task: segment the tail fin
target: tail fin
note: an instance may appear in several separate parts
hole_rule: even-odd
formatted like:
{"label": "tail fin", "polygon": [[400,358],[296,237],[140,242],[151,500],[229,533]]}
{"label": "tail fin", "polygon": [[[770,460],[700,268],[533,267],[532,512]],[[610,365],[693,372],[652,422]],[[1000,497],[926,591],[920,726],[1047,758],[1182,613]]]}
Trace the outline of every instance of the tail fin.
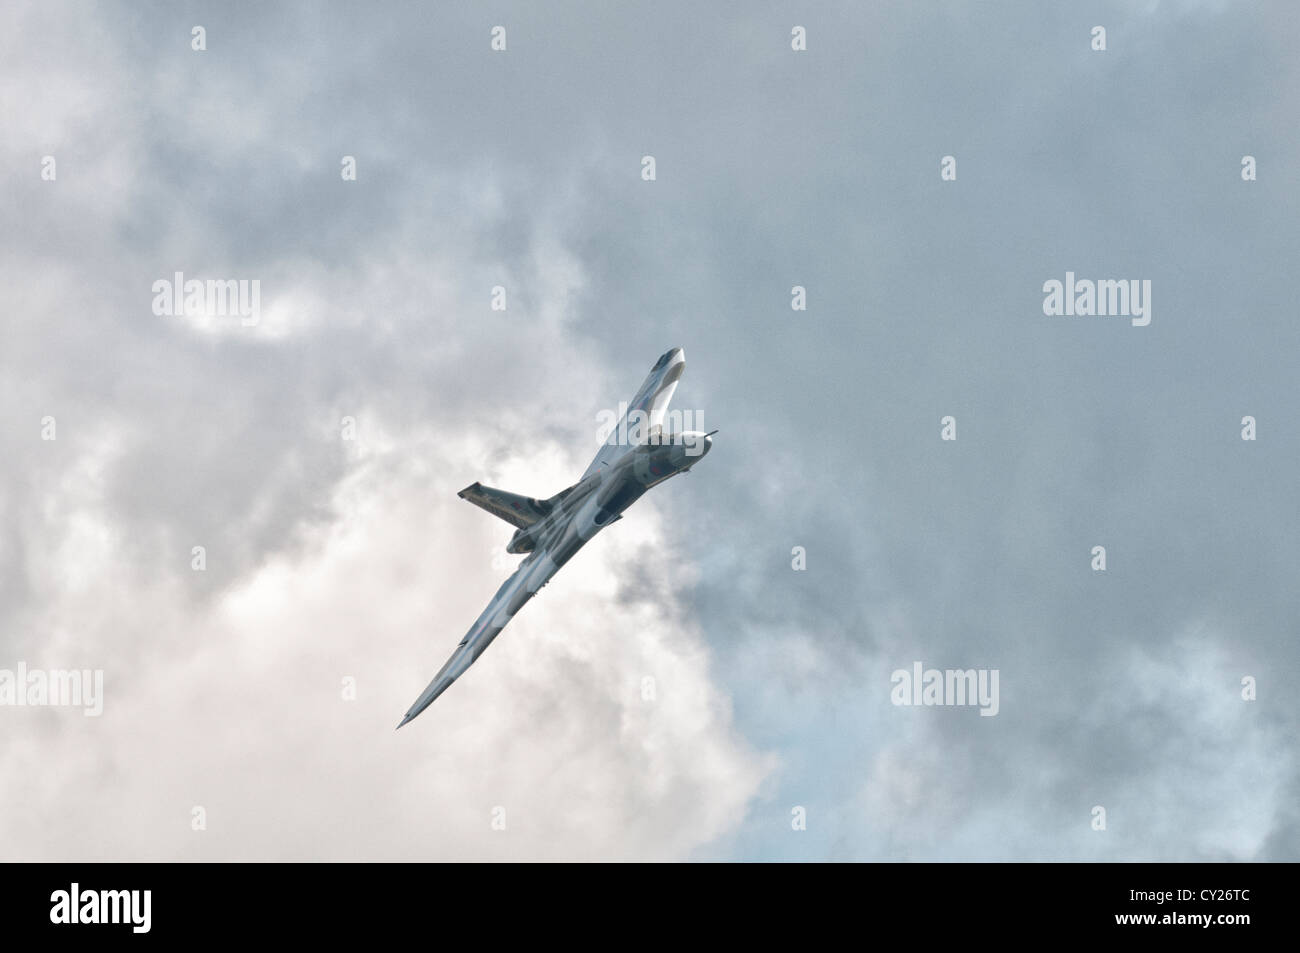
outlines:
{"label": "tail fin", "polygon": [[459,497],[467,500],[494,515],[521,529],[525,529],[547,516],[562,494],[547,500],[539,500],[484,486],[480,483],[476,482],[458,493]]}

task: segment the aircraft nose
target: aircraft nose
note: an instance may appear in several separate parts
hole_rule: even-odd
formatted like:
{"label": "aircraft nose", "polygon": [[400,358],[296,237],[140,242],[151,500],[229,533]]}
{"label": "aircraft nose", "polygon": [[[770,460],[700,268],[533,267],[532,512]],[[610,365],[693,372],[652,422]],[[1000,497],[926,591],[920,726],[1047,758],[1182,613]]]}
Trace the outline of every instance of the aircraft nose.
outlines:
{"label": "aircraft nose", "polygon": [[695,434],[686,451],[688,460],[693,463],[705,455],[711,450],[712,444],[712,434]]}

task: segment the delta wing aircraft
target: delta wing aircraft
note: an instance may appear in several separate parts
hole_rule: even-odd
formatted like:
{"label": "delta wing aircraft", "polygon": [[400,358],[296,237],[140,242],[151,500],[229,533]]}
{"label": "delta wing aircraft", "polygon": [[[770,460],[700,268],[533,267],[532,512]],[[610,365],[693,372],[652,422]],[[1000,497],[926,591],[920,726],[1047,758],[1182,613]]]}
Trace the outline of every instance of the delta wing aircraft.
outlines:
{"label": "delta wing aircraft", "polygon": [[623,416],[578,482],[545,500],[531,498],[473,483],[457,495],[517,527],[506,552],[528,555],[508,578],[429,685],[409,709],[398,728],[416,718],[476,661],[522,606],[538,592],[574,554],[598,532],[622,518],[622,513],[650,488],[690,468],[712,448],[712,434],[693,431],[664,432],[663,418],[685,366],[682,348],[672,348],[657,360]]}

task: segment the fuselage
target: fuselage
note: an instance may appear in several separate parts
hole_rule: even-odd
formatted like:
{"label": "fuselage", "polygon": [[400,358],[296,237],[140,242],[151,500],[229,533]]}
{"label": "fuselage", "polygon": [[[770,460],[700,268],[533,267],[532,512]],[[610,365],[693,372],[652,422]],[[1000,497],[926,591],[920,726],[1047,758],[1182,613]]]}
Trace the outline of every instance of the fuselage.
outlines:
{"label": "fuselage", "polygon": [[712,437],[700,432],[689,431],[655,437],[623,456],[614,464],[591,473],[569,491],[546,518],[527,528],[517,531],[507,547],[508,553],[526,553],[542,545],[548,550],[556,566],[561,566],[599,531],[621,518],[623,512],[652,487],[690,468],[711,449]]}

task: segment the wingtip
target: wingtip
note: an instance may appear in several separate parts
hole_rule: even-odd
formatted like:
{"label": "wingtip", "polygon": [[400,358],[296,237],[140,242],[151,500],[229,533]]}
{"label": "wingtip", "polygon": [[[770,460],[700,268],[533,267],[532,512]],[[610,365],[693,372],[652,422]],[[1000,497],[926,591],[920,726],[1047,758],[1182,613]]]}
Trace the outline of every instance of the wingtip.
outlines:
{"label": "wingtip", "polygon": [[409,715],[404,716],[404,717],[395,730],[398,730],[413,719],[413,716]]}

